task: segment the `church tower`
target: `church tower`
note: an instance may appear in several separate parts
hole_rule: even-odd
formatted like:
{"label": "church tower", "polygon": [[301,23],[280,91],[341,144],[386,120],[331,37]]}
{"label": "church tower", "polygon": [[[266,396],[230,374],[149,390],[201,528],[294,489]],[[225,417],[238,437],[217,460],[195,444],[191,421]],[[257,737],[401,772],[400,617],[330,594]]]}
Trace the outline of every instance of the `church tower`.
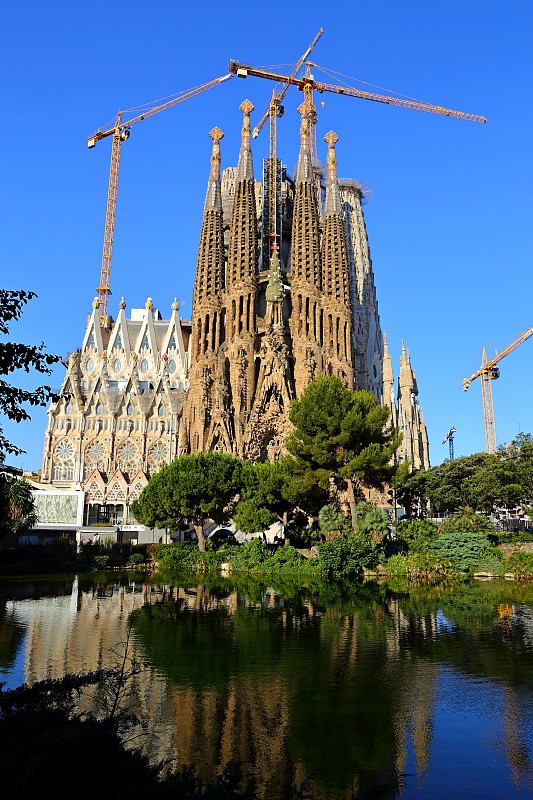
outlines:
{"label": "church tower", "polygon": [[397,405],[397,424],[403,434],[403,441],[398,452],[398,459],[409,461],[412,469],[429,468],[429,454],[427,432],[422,411],[417,400],[418,390],[415,373],[411,365],[410,355],[402,341],[402,352],[400,358],[400,370],[398,382]]}
{"label": "church tower", "polygon": [[258,237],[255,186],[250,139],[251,134],[250,115],[254,108],[250,101],[246,100],[240,106],[243,116],[241,143],[236,177],[227,258],[227,278],[226,293],[228,347],[224,365],[225,372],[229,377],[229,385],[232,403],[232,428],[235,440],[234,444],[235,452],[242,456],[244,450],[244,434],[250,415],[254,394],[254,377],[255,371],[254,354],[256,342],[256,301],[258,277]]}
{"label": "church tower", "polygon": [[323,318],[325,355],[325,373],[339,376],[348,388],[355,389],[353,368],[352,325],[349,266],[341,202],[337,178],[337,174],[335,144],[339,137],[331,130],[323,139],[328,143],[326,196],[323,225],[322,248],[322,278]]}
{"label": "church tower", "polygon": [[300,147],[295,176],[296,186],[292,224],[291,267],[290,276],[292,308],[290,328],[295,365],[295,387],[298,397],[308,384],[323,373],[324,312],[322,305],[322,269],[320,247],[320,210],[318,206],[310,142],[310,123],[307,104],[303,104],[297,109],[301,115],[300,132]]}
{"label": "church tower", "polygon": [[355,361],[354,365],[356,390],[370,390],[379,400],[381,397],[382,363],[384,357],[378,305],[368,239],[363,210],[363,202],[367,192],[362,184],[352,179],[339,179],[339,188],[342,204],[350,267],[350,277],[353,324],[353,341],[355,353]]}
{"label": "church tower", "polygon": [[220,128],[214,127],[209,134],[213,140],[210,173],[205,201],[198,253],[193,297],[190,378],[190,387],[182,431],[181,448],[183,452],[199,452],[219,448],[227,452],[233,452],[233,438],[230,419],[219,413],[229,406],[227,364],[221,357],[221,347],[226,337],[226,310],[223,303],[223,292],[225,285],[225,264],[223,218],[220,173],[220,142],[224,135]]}

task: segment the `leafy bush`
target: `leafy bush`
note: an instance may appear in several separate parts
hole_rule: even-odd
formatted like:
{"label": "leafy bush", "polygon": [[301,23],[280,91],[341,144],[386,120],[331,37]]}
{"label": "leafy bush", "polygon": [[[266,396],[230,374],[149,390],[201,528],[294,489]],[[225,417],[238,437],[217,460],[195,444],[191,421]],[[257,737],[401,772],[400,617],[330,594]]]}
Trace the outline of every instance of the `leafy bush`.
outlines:
{"label": "leafy bush", "polygon": [[199,559],[199,551],[196,543],[187,542],[163,545],[157,550],[157,561],[164,567],[170,570],[185,571],[194,570]]}
{"label": "leafy bush", "polygon": [[308,559],[303,556],[291,545],[286,544],[283,546],[278,547],[268,560],[264,563],[274,574],[287,573],[292,574],[296,573],[309,572],[313,565],[313,559]]}
{"label": "leafy bush", "polygon": [[449,577],[454,571],[452,563],[431,552],[428,551],[424,552],[418,552],[406,555],[395,555],[390,557],[386,563],[386,569],[387,575],[397,577],[404,577],[416,581],[421,581],[431,583],[437,583]]}
{"label": "leafy bush", "polygon": [[441,522],[439,530],[440,535],[446,534],[452,532],[459,532],[483,534],[486,535],[494,533],[494,528],[487,516],[477,513],[471,508],[462,508]]}
{"label": "leafy bush", "polygon": [[108,565],[110,560],[110,556],[108,555],[96,555],[94,558],[94,562],[97,567],[101,569],[105,569]]}
{"label": "leafy bush", "polygon": [[521,552],[516,552],[509,557],[505,562],[505,565],[508,571],[514,573],[516,579],[521,580],[529,580],[533,579],[533,553]]}
{"label": "leafy bush", "polygon": [[291,527],[286,530],[286,537],[294,547],[303,549],[310,548],[317,541],[317,537],[315,531],[309,528],[301,528]]}
{"label": "leafy bush", "polygon": [[436,538],[438,529],[436,524],[429,520],[421,519],[404,519],[397,525],[396,530],[397,538],[406,543],[409,551],[414,552],[427,550],[430,542]]}
{"label": "leafy bush", "polygon": [[490,540],[496,544],[523,542],[529,542],[533,541],[533,531],[493,531],[489,536]]}
{"label": "leafy bush", "polygon": [[473,570],[483,561],[499,552],[485,535],[484,537],[479,533],[454,531],[440,534],[431,546],[431,550],[443,559],[448,560],[458,569],[465,572]]}
{"label": "leafy bush", "polygon": [[266,560],[270,557],[270,553],[262,538],[256,537],[240,547],[232,554],[231,561],[232,568],[239,570],[256,571],[260,569]]}
{"label": "leafy bush", "polygon": [[132,566],[139,565],[145,563],[145,556],[141,553],[132,553],[128,558],[127,563]]}
{"label": "leafy bush", "polygon": [[499,551],[497,551],[490,556],[482,560],[478,563],[476,572],[486,573],[493,576],[503,576],[506,571],[508,571],[503,561],[503,554]]}
{"label": "leafy bush", "polygon": [[377,544],[381,543],[390,530],[390,522],[387,513],[382,509],[371,506],[371,508],[364,513],[357,513],[357,533],[364,536],[369,536]]}
{"label": "leafy bush", "polygon": [[329,579],[344,579],[359,576],[364,568],[370,569],[377,565],[378,559],[378,554],[375,544],[370,537],[363,535],[352,535],[344,534],[334,540],[320,544],[317,558],[314,566],[320,576]]}

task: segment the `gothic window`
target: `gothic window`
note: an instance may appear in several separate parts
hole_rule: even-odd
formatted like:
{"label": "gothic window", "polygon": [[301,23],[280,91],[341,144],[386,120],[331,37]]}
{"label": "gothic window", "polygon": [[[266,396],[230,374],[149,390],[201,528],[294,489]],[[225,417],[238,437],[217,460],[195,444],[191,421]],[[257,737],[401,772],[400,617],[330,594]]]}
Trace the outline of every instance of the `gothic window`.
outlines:
{"label": "gothic window", "polygon": [[149,363],[147,359],[143,359],[141,362],[140,368],[142,373],[147,373],[149,369]]}
{"label": "gothic window", "polygon": [[120,359],[116,358],[118,359],[115,359],[113,367],[115,372],[120,372],[122,366],[121,363]]}
{"label": "gothic window", "polygon": [[94,481],[87,491],[89,499],[96,500],[102,500],[103,496],[100,487]]}
{"label": "gothic window", "polygon": [[134,407],[132,403],[130,402],[127,407],[127,415],[129,416],[133,416],[134,412]]}
{"label": "gothic window", "polygon": [[117,453],[117,465],[119,469],[127,475],[132,475],[138,471],[138,454],[136,446],[131,442],[125,442],[119,449]]}
{"label": "gothic window", "polygon": [[176,368],[176,362],[173,360],[171,360],[168,364],[169,373],[172,374],[175,372]]}
{"label": "gothic window", "polygon": [[87,448],[85,452],[84,465],[84,479],[86,481],[95,468],[104,472],[104,446],[99,442],[92,442]]}
{"label": "gothic window", "polygon": [[65,412],[66,414],[70,414],[72,411],[72,406],[70,402],[68,402],[65,408]]}
{"label": "gothic window", "polygon": [[117,482],[115,482],[107,493],[106,500],[109,501],[124,500],[125,496],[124,491],[121,485]]}
{"label": "gothic window", "polygon": [[148,471],[150,476],[159,471],[168,459],[168,448],[160,442],[158,442],[150,449],[148,456]]}
{"label": "gothic window", "polygon": [[140,495],[143,489],[143,487],[140,482],[137,482],[133,488],[130,492],[130,499],[137,499]]}
{"label": "gothic window", "polygon": [[163,404],[160,404],[157,412],[159,417],[160,417],[164,416],[165,412],[165,408],[164,408]]}
{"label": "gothic window", "polygon": [[120,348],[122,348],[123,347],[122,338],[120,333],[118,333],[116,338],[115,341],[115,347]]}
{"label": "gothic window", "polygon": [[91,359],[90,358],[87,362],[87,368],[88,372],[91,372],[94,368],[94,361]]}
{"label": "gothic window", "polygon": [[168,349],[177,349],[177,345],[175,336],[173,334]]}
{"label": "gothic window", "polygon": [[88,343],[88,347],[96,348],[94,333],[91,333],[91,335]]}
{"label": "gothic window", "polygon": [[53,464],[53,480],[73,480],[74,474],[74,448],[71,442],[67,440],[62,440],[57,446],[54,453]]}
{"label": "gothic window", "polygon": [[96,414],[98,415],[102,415],[103,411],[103,407],[101,403],[98,403],[96,407]]}
{"label": "gothic window", "polygon": [[143,348],[148,349],[149,349],[149,341],[148,334],[145,334],[142,345]]}

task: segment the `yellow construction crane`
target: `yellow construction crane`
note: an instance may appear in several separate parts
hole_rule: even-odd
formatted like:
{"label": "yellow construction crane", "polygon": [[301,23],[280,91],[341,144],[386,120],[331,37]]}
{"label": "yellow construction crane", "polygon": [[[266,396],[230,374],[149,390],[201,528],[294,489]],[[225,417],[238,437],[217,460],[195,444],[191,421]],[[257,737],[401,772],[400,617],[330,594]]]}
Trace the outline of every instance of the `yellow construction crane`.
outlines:
{"label": "yellow construction crane", "polygon": [[[298,60],[289,76],[284,77],[282,85],[276,94],[273,90],[271,100],[267,109],[254,129],[252,135],[256,139],[268,118],[270,131],[268,176],[269,180],[268,199],[268,215],[270,246],[271,251],[277,250],[277,241],[279,234],[277,227],[278,204],[277,189],[277,117],[283,115],[282,100],[293,79],[301,68],[324,32],[321,27],[304,53]],[[247,77],[238,72],[234,73],[241,77]]]}
{"label": "yellow construction crane", "polygon": [[128,111],[119,111],[112,126],[106,130],[98,129],[96,133],[88,138],[88,147],[93,149],[98,141],[112,135],[112,144],[107,201],[103,251],[100,279],[100,284],[97,288],[99,303],[99,317],[102,325],[107,326],[108,322],[107,308],[110,291],[110,277],[116,210],[121,144],[129,138],[131,126],[210,89],[215,87],[234,77],[232,72],[222,76],[182,93],[168,101],[151,108],[124,122],[122,118]]}
{"label": "yellow construction crane", "polygon": [[463,390],[467,391],[473,381],[479,377],[481,378],[485,436],[487,453],[496,453],[496,435],[492,394],[492,380],[500,378],[500,371],[497,363],[515,349],[533,334],[533,326],[522,333],[509,345],[491,359],[487,361],[486,348],[482,347],[482,361],[480,369],[468,378],[462,381]]}
{"label": "yellow construction crane", "polygon": [[[269,211],[271,234],[271,240],[275,244],[277,233],[271,226],[277,224],[273,205],[275,201],[272,181],[275,175],[276,155],[276,118],[284,112],[280,102],[289,86],[293,85],[303,92],[307,118],[309,122],[311,153],[316,159],[316,143],[315,124],[317,119],[313,96],[313,91],[334,93],[411,109],[483,123],[487,121],[485,117],[401,97],[382,95],[357,89],[349,86],[342,86],[316,81],[311,72],[311,66],[319,66],[305,60],[324,31],[320,28],[312,43],[296,65],[290,75],[286,76],[236,61],[232,59],[229,64],[230,73],[241,78],[258,77],[283,84],[277,95],[273,92],[269,107],[252,133],[256,138],[267,118],[270,118],[270,180]],[[304,76],[298,77],[297,72],[305,63],[306,71]]]}
{"label": "yellow construction crane", "polygon": [[250,77],[258,77],[295,86],[304,93],[304,97],[311,96],[311,91],[329,92],[411,109],[482,123],[487,122],[486,118],[478,115],[446,108],[439,106],[405,98],[378,94],[357,89],[353,87],[343,86],[316,81],[310,71],[311,62],[307,64],[306,76],[300,77],[294,75],[286,76],[243,64],[235,60],[231,60],[229,64],[230,73],[243,78]]}

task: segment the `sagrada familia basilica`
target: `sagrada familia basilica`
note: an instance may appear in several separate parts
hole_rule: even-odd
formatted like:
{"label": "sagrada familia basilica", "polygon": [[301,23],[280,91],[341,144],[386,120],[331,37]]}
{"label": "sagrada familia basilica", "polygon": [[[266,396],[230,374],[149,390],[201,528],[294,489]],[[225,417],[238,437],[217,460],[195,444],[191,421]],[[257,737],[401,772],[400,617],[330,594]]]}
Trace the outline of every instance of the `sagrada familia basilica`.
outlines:
{"label": "sagrada familia basilica", "polygon": [[198,250],[191,320],[181,319],[177,299],[165,319],[149,297],[144,307],[128,310],[123,297],[116,318],[102,319],[95,299],[79,349],[70,355],[59,400],[49,407],[40,480],[58,487],[81,489],[85,494],[85,525],[103,518],[120,523],[129,520],[129,506],[155,472],[181,454],[218,449],[254,461],[279,458],[290,427],[288,416],[291,402],[318,376],[336,375],[351,389],[369,391],[390,408],[392,421],[404,434],[397,460],[409,460],[413,468],[430,467],[427,431],[417,398],[418,389],[408,350],[402,345],[398,382],[394,378],[386,337],[382,334],[363,209],[364,189],[357,181],[337,178],[336,133],[324,136],[327,148],[326,175],[313,157],[309,119],[301,105],[299,156],[293,177],[277,162],[274,170],[266,158],[261,182],[255,180],[251,153],[250,101],[240,105],[243,121],[238,166],[221,170],[221,129],[213,128],[209,176]]}

